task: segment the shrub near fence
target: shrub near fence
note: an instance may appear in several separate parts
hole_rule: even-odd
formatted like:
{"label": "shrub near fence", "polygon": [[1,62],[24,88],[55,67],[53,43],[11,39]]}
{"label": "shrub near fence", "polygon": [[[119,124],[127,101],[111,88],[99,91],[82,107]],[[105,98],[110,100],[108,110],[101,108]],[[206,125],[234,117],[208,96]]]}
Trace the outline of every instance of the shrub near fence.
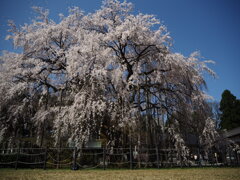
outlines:
{"label": "shrub near fence", "polygon": [[[70,168],[74,170],[78,169],[107,168],[150,168],[173,167],[181,167],[212,166],[233,166],[240,165],[238,155],[234,156],[234,153],[228,153],[225,158],[219,158],[214,152],[209,153],[207,157],[199,154],[197,155],[191,155],[185,158],[180,157],[175,149],[142,148],[138,150],[130,148],[112,148],[108,149],[100,148],[84,148],[80,149],[74,148],[23,148],[19,149],[4,149],[0,150],[0,168],[40,168],[47,169]],[[225,161],[221,160],[225,159]]]}

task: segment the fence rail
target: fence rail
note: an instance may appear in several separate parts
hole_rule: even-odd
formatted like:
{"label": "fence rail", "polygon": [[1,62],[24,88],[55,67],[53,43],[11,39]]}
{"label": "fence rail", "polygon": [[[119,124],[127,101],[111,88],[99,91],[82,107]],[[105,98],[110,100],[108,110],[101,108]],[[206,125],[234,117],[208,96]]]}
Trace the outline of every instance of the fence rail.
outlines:
{"label": "fence rail", "polygon": [[109,168],[151,168],[174,167],[221,166],[239,166],[240,164],[239,158],[240,158],[239,153],[229,152],[222,154],[214,152],[209,152],[206,154],[191,154],[186,157],[181,157],[175,149],[143,148],[145,149],[119,148],[111,148],[107,149],[103,148],[84,148],[80,149],[74,148],[17,148],[13,149],[0,149],[0,168],[41,168],[45,169],[60,168],[70,168],[74,170],[78,169]]}

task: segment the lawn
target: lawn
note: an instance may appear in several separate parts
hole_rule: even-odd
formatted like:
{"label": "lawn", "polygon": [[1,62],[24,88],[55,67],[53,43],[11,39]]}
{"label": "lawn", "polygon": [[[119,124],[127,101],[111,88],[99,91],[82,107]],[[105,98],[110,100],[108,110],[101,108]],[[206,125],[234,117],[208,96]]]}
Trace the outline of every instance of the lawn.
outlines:
{"label": "lawn", "polygon": [[175,169],[157,169],[123,170],[79,170],[75,171],[69,170],[48,170],[32,169],[34,170],[29,169],[25,170],[21,169],[16,170],[10,169],[0,169],[0,179],[3,180],[66,180],[78,180],[76,179],[82,180],[86,179],[95,180],[95,179],[100,180],[148,180],[181,180],[185,179],[198,180],[240,180],[240,168],[189,168],[183,169],[177,168]]}

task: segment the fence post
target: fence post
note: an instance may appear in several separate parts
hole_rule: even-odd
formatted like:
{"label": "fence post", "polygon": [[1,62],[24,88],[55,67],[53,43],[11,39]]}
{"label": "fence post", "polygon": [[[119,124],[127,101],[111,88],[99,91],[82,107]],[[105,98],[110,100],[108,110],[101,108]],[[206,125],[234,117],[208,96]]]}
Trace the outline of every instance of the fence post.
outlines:
{"label": "fence post", "polygon": [[232,157],[232,149],[230,149],[229,151],[230,163],[231,168],[233,166]]}
{"label": "fence post", "polygon": [[17,171],[19,158],[20,151],[20,147],[18,147],[16,160],[15,164],[15,168]]}
{"label": "fence post", "polygon": [[43,169],[46,170],[47,156],[47,147],[45,148],[44,157],[44,164]]}
{"label": "fence post", "polygon": [[130,149],[129,154],[130,152],[129,156],[130,154],[130,169],[133,169],[132,154],[132,144],[130,142],[130,146],[129,151]]}
{"label": "fence post", "polygon": [[106,167],[106,150],[104,146],[103,151],[103,168],[105,171]]}
{"label": "fence post", "polygon": [[60,149],[61,148],[57,147],[57,169],[59,169],[60,163],[59,164],[60,160]]}
{"label": "fence post", "polygon": [[73,161],[72,170],[77,170],[76,162],[77,154],[77,149],[78,148],[74,147],[73,156]]}
{"label": "fence post", "polygon": [[180,166],[182,169],[183,165],[183,157],[184,156],[180,155]]}
{"label": "fence post", "polygon": [[200,151],[198,146],[198,167],[200,167]]}
{"label": "fence post", "polygon": [[159,168],[159,157],[158,146],[156,146],[156,150],[157,160],[157,168]]}
{"label": "fence post", "polygon": [[236,162],[235,160],[235,165],[239,165],[239,162],[237,150],[235,150],[235,156]]}
{"label": "fence post", "polygon": [[162,148],[158,149],[160,157],[160,164],[161,162],[160,166],[163,166],[163,157],[164,153],[162,153],[161,149]]}

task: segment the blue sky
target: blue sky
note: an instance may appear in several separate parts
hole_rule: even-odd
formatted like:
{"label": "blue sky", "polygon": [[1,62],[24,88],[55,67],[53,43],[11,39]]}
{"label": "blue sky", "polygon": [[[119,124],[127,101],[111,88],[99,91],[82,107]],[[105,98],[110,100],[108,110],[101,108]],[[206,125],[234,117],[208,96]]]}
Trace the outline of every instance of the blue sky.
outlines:
{"label": "blue sky", "polygon": [[[135,5],[135,13],[139,12],[143,13],[154,14],[166,25],[170,33],[174,43],[173,48],[173,52],[179,52],[187,56],[192,52],[197,50],[201,52],[201,55],[207,59],[215,60],[216,64],[210,66],[218,75],[218,79],[213,79],[208,76],[206,78],[208,89],[207,93],[214,97],[215,101],[220,101],[222,92],[226,89],[228,89],[238,98],[240,98],[240,0],[128,0]],[[78,6],[86,12],[93,12],[101,7],[101,0],[15,0],[0,0],[0,51],[5,50],[11,50],[11,42],[4,40],[7,33],[7,20],[9,19],[14,20],[17,25],[21,25],[25,23],[30,23],[34,15],[33,11],[31,9],[32,6],[41,6],[50,10],[50,17],[56,20],[59,13],[67,14],[68,7],[73,6]]]}

